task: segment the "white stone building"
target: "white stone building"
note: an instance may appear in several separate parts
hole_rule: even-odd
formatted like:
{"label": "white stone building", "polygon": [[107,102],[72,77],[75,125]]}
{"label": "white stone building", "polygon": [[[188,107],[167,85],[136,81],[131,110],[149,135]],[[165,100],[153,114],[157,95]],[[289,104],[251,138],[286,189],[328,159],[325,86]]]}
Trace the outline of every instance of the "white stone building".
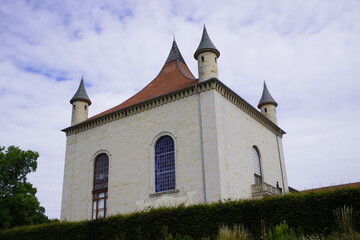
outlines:
{"label": "white stone building", "polygon": [[275,108],[277,104],[268,91],[265,83],[262,97],[258,106],[262,111],[257,110],[225,85],[218,79],[217,62],[220,54],[211,41],[204,26],[202,38],[199,46],[194,55],[198,63],[199,79],[195,78],[188,68],[174,40],[169,56],[157,77],[138,93],[121,104],[88,119],[88,109],[91,104],[82,79],[78,90],[70,102],[72,106],[72,125],[64,130],[67,137],[61,219],[70,221],[88,219],[93,219],[120,213],[126,213],[154,206],[183,203],[187,204],[213,202],[226,199],[257,198],[262,196],[286,193],[288,188],[282,144],[282,137],[285,133],[277,124]]}

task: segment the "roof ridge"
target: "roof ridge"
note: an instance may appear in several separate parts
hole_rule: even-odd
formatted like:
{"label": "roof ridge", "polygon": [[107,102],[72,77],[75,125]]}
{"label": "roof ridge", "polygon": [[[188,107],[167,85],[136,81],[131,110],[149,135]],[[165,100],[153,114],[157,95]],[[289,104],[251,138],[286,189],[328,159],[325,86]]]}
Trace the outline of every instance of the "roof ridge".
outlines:
{"label": "roof ridge", "polygon": [[[183,75],[187,78],[191,80],[197,80],[193,75],[192,77],[194,78],[192,78],[189,76],[182,70],[180,64],[179,66],[179,61],[176,61],[177,63],[178,68]],[[185,65],[188,69],[192,76],[192,74],[190,70],[186,64],[185,62]]]}

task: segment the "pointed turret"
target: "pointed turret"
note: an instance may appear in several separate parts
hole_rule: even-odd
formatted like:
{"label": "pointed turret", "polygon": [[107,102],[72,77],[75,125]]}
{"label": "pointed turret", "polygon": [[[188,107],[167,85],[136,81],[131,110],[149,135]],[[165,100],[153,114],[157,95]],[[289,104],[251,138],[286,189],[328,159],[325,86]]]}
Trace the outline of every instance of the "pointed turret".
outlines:
{"label": "pointed turret", "polygon": [[278,105],[277,103],[271,95],[269,91],[265,82],[264,80],[264,84],[262,96],[258,105],[258,107],[261,111],[261,113],[267,117],[276,124],[277,124],[276,108]]}
{"label": "pointed turret", "polygon": [[80,84],[77,91],[70,101],[71,104],[76,101],[85,101],[90,105],[91,105],[91,101],[87,94],[84,83],[84,81],[83,76],[80,83]]}
{"label": "pointed turret", "polygon": [[173,41],[172,47],[170,51],[169,55],[165,63],[169,63],[173,61],[177,60],[185,64],[186,64],[180,52],[176,43],[175,38]]}
{"label": "pointed turret", "polygon": [[218,78],[217,58],[220,56],[220,53],[216,48],[212,42],[207,32],[205,25],[204,25],[202,37],[199,45],[195,53],[194,52],[194,57],[198,62],[199,81],[202,81],[207,80],[211,78]]}
{"label": "pointed turret", "polygon": [[88,108],[91,104],[91,101],[87,94],[85,87],[84,80],[82,76],[78,89],[75,94],[70,101],[73,107],[72,108],[72,116],[71,125],[74,125],[88,119]]}
{"label": "pointed turret", "polygon": [[210,51],[215,53],[217,58],[220,56],[220,53],[214,45],[211,40],[207,32],[205,25],[204,24],[203,31],[203,32],[201,40],[199,45],[195,53],[194,54],[194,58],[197,59],[199,54],[203,52],[205,52]]}

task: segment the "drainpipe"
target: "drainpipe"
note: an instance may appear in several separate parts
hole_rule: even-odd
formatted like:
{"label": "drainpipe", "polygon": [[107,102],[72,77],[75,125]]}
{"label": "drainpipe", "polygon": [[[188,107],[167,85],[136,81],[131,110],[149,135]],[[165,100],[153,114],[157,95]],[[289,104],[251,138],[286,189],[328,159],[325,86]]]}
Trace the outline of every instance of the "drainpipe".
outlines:
{"label": "drainpipe", "polygon": [[200,92],[198,92],[198,86],[196,83],[195,87],[195,91],[197,95],[198,105],[199,121],[200,139],[201,157],[202,169],[202,173],[203,189],[204,203],[207,203],[206,186],[205,168],[204,151],[203,131],[202,120],[201,100]]}
{"label": "drainpipe", "polygon": [[283,192],[285,195],[285,186],[284,182],[283,169],[281,156],[279,144],[278,137],[278,135],[276,135],[277,147],[278,149],[279,159],[281,174],[283,188]]}

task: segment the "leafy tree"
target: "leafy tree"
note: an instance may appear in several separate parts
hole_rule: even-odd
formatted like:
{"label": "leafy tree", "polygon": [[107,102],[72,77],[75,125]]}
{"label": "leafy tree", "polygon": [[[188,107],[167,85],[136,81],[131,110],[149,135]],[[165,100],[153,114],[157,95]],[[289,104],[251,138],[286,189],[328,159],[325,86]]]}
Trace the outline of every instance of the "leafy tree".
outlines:
{"label": "leafy tree", "polygon": [[10,146],[6,149],[0,146],[0,229],[23,225],[35,224],[40,223],[47,222],[48,218],[44,215],[45,209],[40,204],[36,196],[35,195],[37,191],[27,180],[27,174],[36,171],[39,154],[30,150],[26,151],[21,150],[20,147]]}

